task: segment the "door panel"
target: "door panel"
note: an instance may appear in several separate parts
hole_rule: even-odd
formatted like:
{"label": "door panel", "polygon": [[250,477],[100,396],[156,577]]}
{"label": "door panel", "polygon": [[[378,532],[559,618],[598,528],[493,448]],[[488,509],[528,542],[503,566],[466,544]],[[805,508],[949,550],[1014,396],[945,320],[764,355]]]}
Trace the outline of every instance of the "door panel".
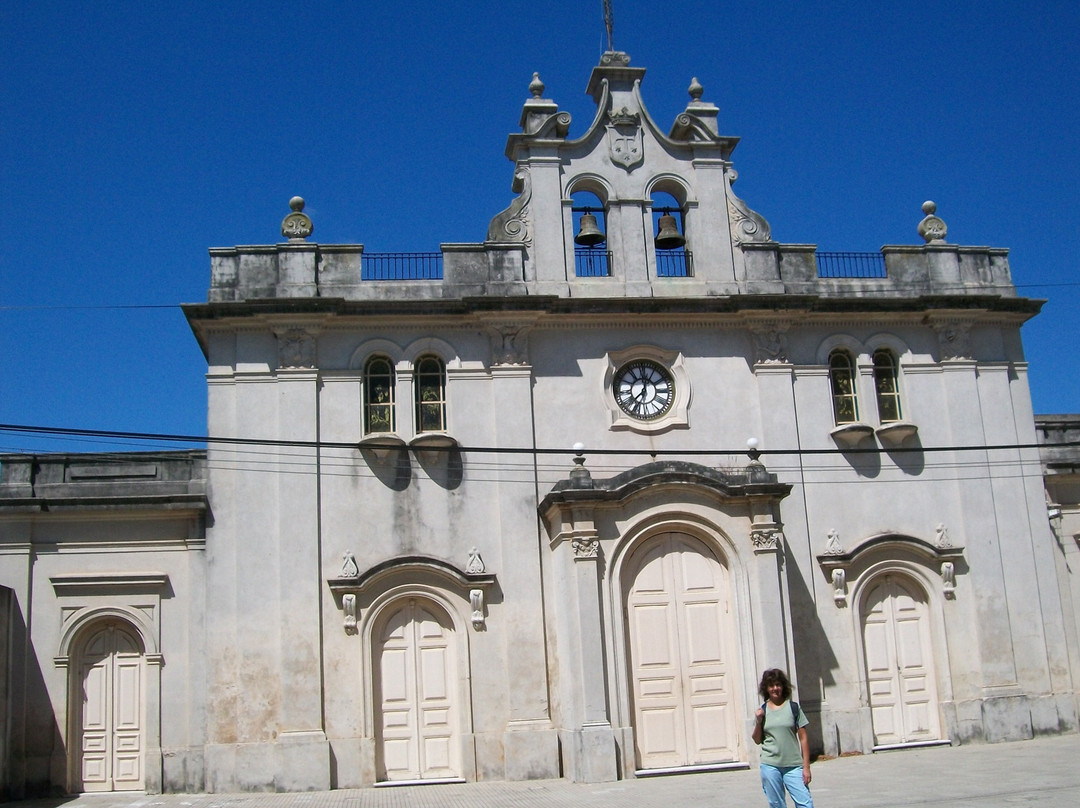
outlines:
{"label": "door panel", "polygon": [[915,585],[901,580],[896,576],[887,576],[869,592],[865,602],[863,619],[865,652],[872,721],[876,745],[900,744],[939,739],[940,731],[926,604],[916,593]]}
{"label": "door panel", "polygon": [[414,780],[460,776],[458,712],[454,700],[456,681],[451,661],[453,656],[452,631],[448,618],[436,616],[434,609],[419,601],[410,601],[388,619],[377,650],[379,679],[378,685],[380,778],[388,780]]}
{"label": "door panel", "polygon": [[138,641],[119,624],[111,624],[96,632],[84,646],[79,661],[80,694],[77,747],[79,751],[78,774],[80,782],[76,787],[86,791],[109,791],[140,790],[143,786],[142,764],[144,700],[143,689],[143,659]]}
{"label": "door panel", "polygon": [[651,541],[631,564],[626,608],[631,669],[637,762],[640,768],[674,767],[739,759],[738,731],[731,710],[732,695],[728,683],[728,646],[733,632],[728,616],[728,589],[724,569],[700,542],[683,534],[667,533]]}

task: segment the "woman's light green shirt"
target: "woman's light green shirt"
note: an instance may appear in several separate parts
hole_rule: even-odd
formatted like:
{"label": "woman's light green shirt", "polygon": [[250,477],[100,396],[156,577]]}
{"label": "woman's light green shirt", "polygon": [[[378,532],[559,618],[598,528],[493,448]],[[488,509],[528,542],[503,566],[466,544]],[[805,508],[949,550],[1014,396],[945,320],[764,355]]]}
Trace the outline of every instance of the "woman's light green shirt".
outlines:
{"label": "woman's light green shirt", "polygon": [[[761,748],[760,762],[780,768],[799,766],[803,764],[801,748],[796,731],[795,720],[789,702],[785,702],[774,709],[770,702],[765,705],[764,738]],[[798,727],[805,727],[810,723],[800,707],[798,711]]]}

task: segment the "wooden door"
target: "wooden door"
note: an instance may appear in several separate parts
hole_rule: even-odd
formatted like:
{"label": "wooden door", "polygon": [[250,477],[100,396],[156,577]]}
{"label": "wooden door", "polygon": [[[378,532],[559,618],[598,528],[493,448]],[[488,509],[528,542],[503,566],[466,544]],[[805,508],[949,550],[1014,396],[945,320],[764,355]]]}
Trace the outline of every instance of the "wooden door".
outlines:
{"label": "wooden door", "polygon": [[642,769],[676,767],[737,760],[740,753],[739,736],[731,687],[733,634],[726,570],[700,542],[684,534],[668,533],[654,539],[633,559],[626,604],[637,764]]}
{"label": "wooden door", "polygon": [[144,714],[143,659],[140,642],[120,624],[109,624],[91,636],[82,650],[78,669],[81,695],[78,724],[79,775],[82,791],[110,791],[141,790],[143,786],[143,718]]}
{"label": "wooden door", "polygon": [[876,746],[938,740],[940,736],[934,669],[926,603],[917,585],[898,576],[886,576],[868,592],[863,609],[864,645],[871,712]]}
{"label": "wooden door", "polygon": [[455,778],[460,776],[458,712],[455,699],[457,678],[453,663],[453,630],[448,618],[432,604],[414,598],[392,615],[383,626],[377,649],[379,724],[379,778],[386,780],[414,780]]}

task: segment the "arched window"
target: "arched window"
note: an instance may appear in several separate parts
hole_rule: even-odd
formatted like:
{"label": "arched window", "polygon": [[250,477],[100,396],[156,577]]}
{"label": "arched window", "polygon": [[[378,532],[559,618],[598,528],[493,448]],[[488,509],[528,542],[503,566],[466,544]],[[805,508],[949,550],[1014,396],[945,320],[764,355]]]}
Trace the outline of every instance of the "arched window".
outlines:
{"label": "arched window", "polygon": [[898,382],[898,363],[893,353],[886,349],[879,349],[873,353],[873,370],[878,411],[881,423],[888,423],[902,420],[902,414]]}
{"label": "arched window", "polygon": [[446,431],[446,408],[445,391],[446,379],[445,366],[442,360],[436,356],[428,355],[417,359],[415,370],[415,389],[416,425],[417,433]]}
{"label": "arched window", "polygon": [[835,423],[838,425],[857,422],[859,418],[856,386],[855,363],[851,354],[843,350],[835,350],[829,356],[829,370],[832,393]]}
{"label": "arched window", "polygon": [[381,356],[374,356],[367,361],[364,371],[364,434],[377,433],[390,433],[396,431],[395,394],[395,378],[394,367],[388,358]]}

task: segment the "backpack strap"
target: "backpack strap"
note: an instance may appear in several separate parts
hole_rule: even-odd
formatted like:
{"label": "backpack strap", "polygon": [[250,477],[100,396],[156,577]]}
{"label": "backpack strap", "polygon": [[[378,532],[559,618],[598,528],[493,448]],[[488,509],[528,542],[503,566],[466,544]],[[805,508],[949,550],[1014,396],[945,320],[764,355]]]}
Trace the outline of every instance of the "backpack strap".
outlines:
{"label": "backpack strap", "polygon": [[[792,730],[797,734],[799,728],[798,723],[799,714],[801,710],[801,708],[799,704],[793,700],[789,700],[789,704],[791,711],[793,722]],[[768,702],[763,702],[761,706],[762,710],[767,709]]]}

